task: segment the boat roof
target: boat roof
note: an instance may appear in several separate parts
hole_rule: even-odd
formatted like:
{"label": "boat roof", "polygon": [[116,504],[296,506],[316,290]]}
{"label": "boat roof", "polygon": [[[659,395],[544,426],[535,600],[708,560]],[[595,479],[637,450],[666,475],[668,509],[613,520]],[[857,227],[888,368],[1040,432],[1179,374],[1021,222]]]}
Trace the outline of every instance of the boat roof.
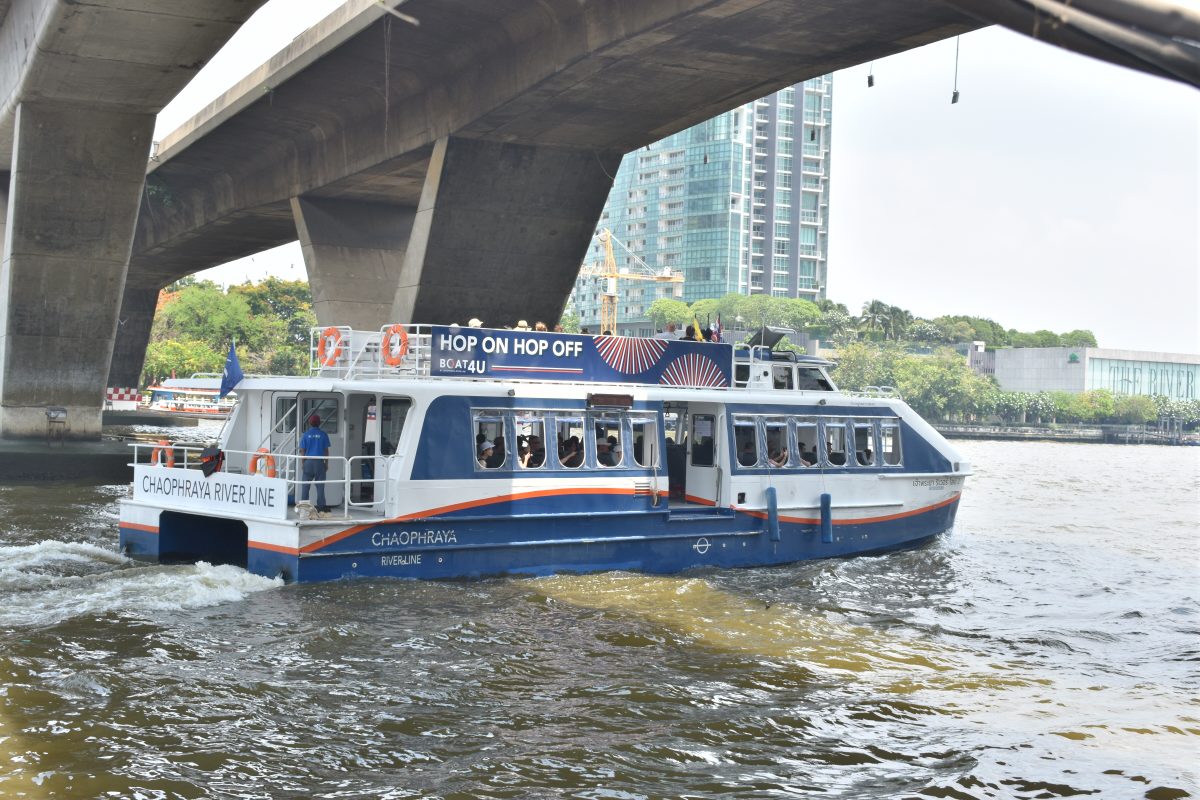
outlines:
{"label": "boat roof", "polygon": [[[302,392],[370,391],[363,381],[388,381],[390,391],[417,392],[421,384],[438,386],[445,393],[507,393],[511,397],[530,396],[530,385],[535,385],[539,397],[580,397],[580,386],[607,385],[602,391],[622,392],[640,399],[681,399],[676,390],[691,390],[686,397],[698,400],[712,392],[713,401],[729,390],[772,390],[769,365],[778,361],[822,368],[831,362],[813,356],[740,344],[696,342],[685,339],[644,338],[441,325],[391,324],[378,331],[356,331],[345,325],[313,329],[311,340],[311,369],[307,377],[261,377],[250,375],[238,386],[246,390]],[[820,391],[814,387],[792,390],[792,398],[810,391],[827,397],[837,390],[829,380]]]}

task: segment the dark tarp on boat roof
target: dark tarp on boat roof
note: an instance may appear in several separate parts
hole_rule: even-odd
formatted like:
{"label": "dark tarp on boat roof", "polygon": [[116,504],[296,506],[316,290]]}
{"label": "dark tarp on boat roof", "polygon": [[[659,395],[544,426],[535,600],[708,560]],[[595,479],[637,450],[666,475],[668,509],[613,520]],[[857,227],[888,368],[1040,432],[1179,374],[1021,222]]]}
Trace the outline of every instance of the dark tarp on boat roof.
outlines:
{"label": "dark tarp on boat roof", "polygon": [[788,335],[796,333],[792,329],[768,326],[764,326],[753,333],[746,343],[752,346],[763,346],[769,349],[772,348]]}

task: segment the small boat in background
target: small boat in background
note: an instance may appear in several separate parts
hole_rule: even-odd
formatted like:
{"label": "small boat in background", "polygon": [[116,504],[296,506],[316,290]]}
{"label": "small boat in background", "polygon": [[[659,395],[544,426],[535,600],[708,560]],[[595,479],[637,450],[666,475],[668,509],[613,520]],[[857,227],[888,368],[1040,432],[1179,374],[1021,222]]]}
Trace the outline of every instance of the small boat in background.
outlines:
{"label": "small boat in background", "polygon": [[189,378],[173,378],[164,380],[159,384],[148,387],[143,398],[146,410],[207,418],[227,418],[236,404],[236,394],[231,392],[223,398],[219,397],[221,375],[210,373],[197,373]]}

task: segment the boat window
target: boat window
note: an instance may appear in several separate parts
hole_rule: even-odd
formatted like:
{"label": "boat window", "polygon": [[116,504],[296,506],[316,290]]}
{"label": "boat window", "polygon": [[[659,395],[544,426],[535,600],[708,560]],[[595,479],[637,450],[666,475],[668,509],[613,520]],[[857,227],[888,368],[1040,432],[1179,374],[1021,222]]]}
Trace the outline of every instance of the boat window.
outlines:
{"label": "boat window", "polygon": [[764,422],[765,449],[768,467],[783,467],[795,465],[795,459],[789,446],[788,421],[787,417],[765,417]]}
{"label": "boat window", "polygon": [[822,373],[820,369],[813,367],[798,367],[798,379],[796,388],[800,390],[819,391],[833,391],[833,388],[829,381]]}
{"label": "boat window", "polygon": [[901,464],[901,439],[900,430],[896,420],[883,421],[881,428],[881,451],[883,458],[883,464],[887,466],[897,466]]}
{"label": "boat window", "polygon": [[735,386],[744,387],[749,383],[750,375],[750,365],[747,363],[739,363],[735,365],[735,373],[734,378],[735,382]]}
{"label": "boat window", "polygon": [[831,423],[827,422],[823,424],[825,436],[825,459],[828,464],[835,466],[844,466],[846,462],[846,432],[844,423]]}
{"label": "boat window", "polygon": [[634,463],[639,466],[646,467],[651,467],[656,465],[658,461],[657,454],[658,441],[656,420],[652,417],[631,417],[632,451]]}
{"label": "boat window", "polygon": [[338,399],[334,397],[306,397],[301,400],[301,417],[305,422],[303,427],[307,428],[307,421],[313,414],[317,414],[321,420],[320,428],[330,435],[336,435],[338,431]]}
{"label": "boat window", "polygon": [[684,425],[685,415],[672,411],[667,411],[663,413],[664,433],[664,437],[668,446],[675,444],[681,445],[684,444],[685,438]]}
{"label": "boat window", "polygon": [[817,422],[815,418],[809,417],[794,417],[793,424],[795,435],[796,447],[800,460],[797,465],[803,467],[816,465],[819,459],[818,444]]}
{"label": "boat window", "polygon": [[475,450],[476,462],[481,469],[498,469],[503,466],[506,460],[504,428],[504,418],[498,414],[476,413],[474,417],[475,443]]}
{"label": "boat window", "polygon": [[758,466],[760,449],[757,440],[757,428],[754,417],[743,415],[734,415],[733,419],[734,429],[734,444],[738,462],[741,466],[748,467]]}
{"label": "boat window", "polygon": [[546,460],[544,429],[544,422],[541,417],[518,416],[515,421],[515,425],[517,437],[517,456],[516,465],[521,468],[534,469],[545,466]]}
{"label": "boat window", "polygon": [[862,466],[874,466],[876,462],[876,454],[878,450],[875,440],[875,430],[873,422],[857,422],[853,424],[856,459],[857,463]]}
{"label": "boat window", "polygon": [[276,433],[289,433],[296,429],[295,397],[277,397],[275,401],[272,431]]}
{"label": "boat window", "polygon": [[791,365],[787,364],[778,364],[772,366],[773,378],[773,384],[775,389],[784,389],[789,390],[793,389],[793,369]]}
{"label": "boat window", "polygon": [[394,454],[398,445],[406,417],[411,407],[411,400],[404,398],[384,398],[382,403],[380,425],[380,455],[390,455]]}
{"label": "boat window", "polygon": [[560,464],[567,468],[577,468],[582,467],[584,460],[584,421],[582,417],[560,417],[556,417],[556,434]]}
{"label": "boat window", "polygon": [[593,442],[595,449],[597,465],[601,467],[617,467],[622,465],[624,456],[621,435],[620,415],[603,413],[593,416],[594,438]]}
{"label": "boat window", "polygon": [[692,416],[691,437],[691,462],[693,466],[713,466],[715,462],[715,448],[714,444],[715,420],[714,415],[708,414],[697,414]]}

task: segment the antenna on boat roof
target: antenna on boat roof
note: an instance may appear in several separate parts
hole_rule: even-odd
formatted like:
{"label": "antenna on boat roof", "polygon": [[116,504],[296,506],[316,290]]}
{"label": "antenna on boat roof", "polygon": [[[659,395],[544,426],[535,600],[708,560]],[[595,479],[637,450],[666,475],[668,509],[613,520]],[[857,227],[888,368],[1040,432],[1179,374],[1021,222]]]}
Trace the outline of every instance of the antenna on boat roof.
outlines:
{"label": "antenna on boat roof", "polygon": [[958,102],[960,94],[957,88],[957,81],[959,58],[960,36],[956,36],[955,64],[954,67],[954,81],[952,93],[951,104],[955,104]]}

